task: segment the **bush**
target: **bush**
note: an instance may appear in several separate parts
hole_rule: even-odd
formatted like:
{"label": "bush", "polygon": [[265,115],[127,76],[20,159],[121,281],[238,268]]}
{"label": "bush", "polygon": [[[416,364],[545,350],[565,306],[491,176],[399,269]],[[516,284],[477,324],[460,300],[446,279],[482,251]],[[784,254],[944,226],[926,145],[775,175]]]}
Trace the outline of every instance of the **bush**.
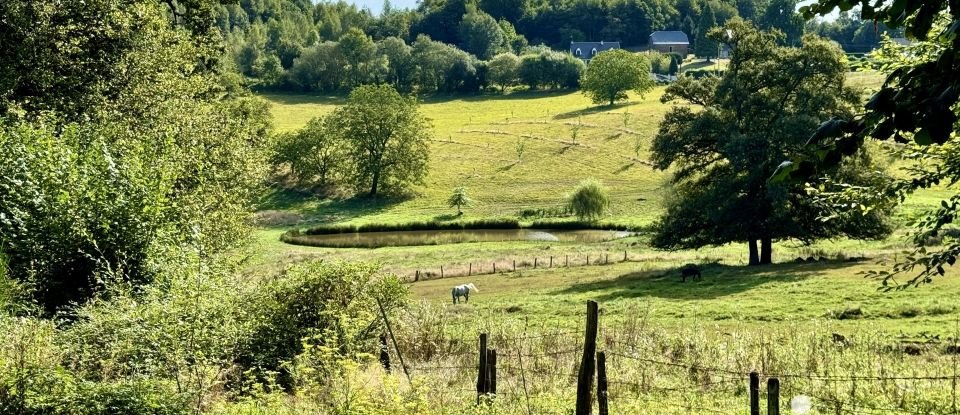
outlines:
{"label": "bush", "polygon": [[610,202],[607,191],[598,181],[592,180],[588,180],[580,183],[574,191],[568,198],[568,205],[570,209],[580,220],[595,221],[601,217],[609,208]]}
{"label": "bush", "polygon": [[309,357],[319,352],[329,358],[325,359],[300,358],[314,361],[310,370],[328,374],[336,370],[336,361],[340,359],[359,360],[361,355],[377,350],[378,346],[374,343],[383,328],[377,299],[388,312],[404,305],[406,298],[406,288],[395,276],[382,275],[378,266],[368,264],[344,263],[325,263],[321,260],[301,263],[291,266],[275,279],[266,283],[248,303],[254,312],[252,333],[243,346],[237,362],[247,371],[251,371],[261,380],[268,379],[275,373],[277,382],[287,390],[295,386],[295,376],[290,364],[307,351]]}
{"label": "bush", "polygon": [[545,47],[532,48],[532,52],[521,56],[518,71],[520,81],[531,89],[546,88],[575,88],[579,86],[581,76],[585,68],[585,63],[567,53],[553,51]]}

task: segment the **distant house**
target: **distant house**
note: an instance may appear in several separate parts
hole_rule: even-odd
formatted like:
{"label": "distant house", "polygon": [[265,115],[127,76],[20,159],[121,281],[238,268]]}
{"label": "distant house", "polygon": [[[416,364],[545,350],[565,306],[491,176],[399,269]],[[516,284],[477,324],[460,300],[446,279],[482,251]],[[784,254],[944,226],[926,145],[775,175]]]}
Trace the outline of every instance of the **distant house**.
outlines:
{"label": "distant house", "polygon": [[607,42],[603,41],[597,42],[575,42],[571,41],[570,48],[570,52],[573,56],[586,62],[588,62],[599,53],[605,51],[616,49],[620,49],[620,42]]}
{"label": "distant house", "polygon": [[679,31],[658,31],[651,33],[649,39],[649,45],[651,50],[656,50],[665,53],[677,53],[685,57],[689,52],[690,42],[686,33]]}

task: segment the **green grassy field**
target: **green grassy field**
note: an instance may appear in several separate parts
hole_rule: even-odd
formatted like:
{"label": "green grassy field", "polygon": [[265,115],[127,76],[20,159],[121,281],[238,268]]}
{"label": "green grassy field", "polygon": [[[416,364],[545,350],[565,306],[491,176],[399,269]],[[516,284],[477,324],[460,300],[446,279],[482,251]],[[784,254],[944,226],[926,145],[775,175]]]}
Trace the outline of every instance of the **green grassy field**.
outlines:
{"label": "green grassy field", "polygon": [[[814,397],[813,414],[872,413],[943,413],[951,393],[941,382],[885,381],[884,376],[943,374],[957,359],[944,351],[944,342],[960,333],[960,280],[948,277],[918,288],[884,293],[879,281],[863,278],[864,271],[884,269],[909,246],[905,227],[884,241],[823,240],[810,246],[789,242],[776,243],[772,267],[746,267],[746,247],[733,245],[673,252],[651,250],[642,235],[602,243],[518,242],[476,243],[368,249],[336,249],[285,245],[278,238],[290,227],[321,223],[398,223],[416,220],[457,220],[445,202],[453,186],[466,186],[477,204],[466,210],[465,220],[517,216],[522,209],[559,207],[566,193],[583,179],[597,178],[611,190],[613,210],[603,220],[646,226],[659,215],[667,174],[653,170],[647,161],[650,141],[669,106],[659,102],[663,87],[614,107],[595,107],[578,92],[517,93],[506,96],[432,97],[423,100],[422,110],[434,125],[430,170],[425,185],[415,188],[416,196],[402,200],[326,199],[279,188],[263,198],[254,262],[264,269],[307,258],[380,262],[385,270],[410,279],[419,272],[425,279],[408,285],[414,304],[395,321],[398,340],[418,385],[435,392],[423,399],[433,406],[468,411],[474,399],[476,335],[491,332],[491,344],[506,355],[496,413],[567,413],[572,404],[572,389],[587,299],[597,300],[601,307],[601,349],[611,352],[615,388],[611,392],[611,413],[634,414],[745,413],[745,382],[741,375],[750,370],[807,375],[783,381],[787,395],[806,394]],[[342,97],[267,94],[279,131],[294,130],[342,102]],[[941,187],[912,195],[897,213],[904,224],[951,193]],[[480,288],[468,304],[451,305],[450,287],[471,281]],[[703,281],[681,283],[678,270],[685,263],[704,264]],[[876,73],[852,73],[849,82],[868,90],[883,81]],[[635,355],[665,362],[658,366],[628,359],[624,355]],[[517,160],[515,145],[521,139],[527,142],[522,160]],[[725,368],[739,375],[700,369],[697,365]],[[813,256],[827,260],[797,263],[793,259]],[[839,374],[868,380],[830,380]],[[851,340],[837,344],[833,332]],[[927,343],[928,336],[939,336],[940,342]],[[921,356],[905,351],[917,346]],[[519,372],[517,363],[529,365]]]}
{"label": "green grassy field", "polygon": [[[603,182],[611,191],[613,209],[609,219],[629,223],[649,223],[658,209],[665,174],[652,169],[647,161],[649,144],[667,107],[659,102],[662,87],[644,97],[632,96],[630,102],[612,107],[595,107],[580,92],[538,93],[517,93],[504,96],[485,96],[460,98],[433,98],[423,101],[421,110],[431,120],[434,127],[430,166],[425,185],[415,187],[416,197],[391,203],[318,201],[310,198],[296,198],[282,192],[268,196],[267,205],[297,212],[327,221],[390,222],[444,218],[455,212],[444,203],[454,187],[465,186],[476,203],[466,211],[467,218],[513,216],[525,208],[547,208],[559,206],[565,195],[581,180],[595,178]],[[323,115],[339,102],[340,98],[282,95],[265,95],[273,104],[273,112],[277,130],[286,131],[300,127],[313,117]],[[516,146],[518,139],[525,142],[524,155],[518,160]],[[634,150],[638,143],[640,147],[639,155]]]}

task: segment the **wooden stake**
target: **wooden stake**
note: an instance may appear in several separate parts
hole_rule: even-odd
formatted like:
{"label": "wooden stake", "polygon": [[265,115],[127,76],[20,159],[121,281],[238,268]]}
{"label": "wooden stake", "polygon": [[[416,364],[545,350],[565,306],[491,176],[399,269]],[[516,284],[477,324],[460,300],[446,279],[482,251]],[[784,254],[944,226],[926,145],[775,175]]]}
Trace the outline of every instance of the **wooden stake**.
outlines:
{"label": "wooden stake", "polygon": [[376,299],[376,300],[380,310],[389,334],[399,359],[404,372],[408,380],[408,382],[412,383],[412,379],[410,374],[405,363],[397,343],[385,311],[379,298]]}
{"label": "wooden stake", "polygon": [[482,396],[486,394],[487,382],[487,337],[487,333],[481,333],[479,339],[479,354],[477,388],[477,404],[480,404]]}
{"label": "wooden stake", "polygon": [[768,396],[767,399],[768,407],[767,411],[767,415],[779,415],[780,411],[779,396],[780,384],[778,378],[768,378],[767,391]]}
{"label": "wooden stake", "polygon": [[754,371],[749,374],[749,387],[750,409],[750,415],[760,415],[759,390],[759,376],[757,372]]}
{"label": "wooden stake", "polygon": [[599,415],[608,415],[608,386],[605,359],[605,352],[601,351],[597,353],[597,393],[598,409]]}
{"label": "wooden stake", "polygon": [[583,354],[578,374],[577,394],[576,398],[575,415],[590,415],[592,411],[591,400],[591,395],[593,383],[593,377],[596,369],[595,362],[597,331],[598,333],[598,304],[592,300],[587,301],[587,309],[585,333]]}

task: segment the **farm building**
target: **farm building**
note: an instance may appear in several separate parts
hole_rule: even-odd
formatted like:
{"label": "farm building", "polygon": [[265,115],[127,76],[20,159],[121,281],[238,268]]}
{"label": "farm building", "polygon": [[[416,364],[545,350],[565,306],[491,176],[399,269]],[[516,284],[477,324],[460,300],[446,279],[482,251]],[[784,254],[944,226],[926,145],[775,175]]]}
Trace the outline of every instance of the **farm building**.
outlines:
{"label": "farm building", "polygon": [[577,58],[582,60],[586,63],[596,55],[601,52],[616,49],[620,49],[620,42],[607,42],[603,41],[595,42],[575,42],[571,41],[570,48],[570,53]]}
{"label": "farm building", "polygon": [[649,45],[651,50],[656,50],[665,53],[678,53],[683,56],[687,56],[690,44],[688,37],[684,32],[678,31],[656,31],[651,34],[649,38]]}

